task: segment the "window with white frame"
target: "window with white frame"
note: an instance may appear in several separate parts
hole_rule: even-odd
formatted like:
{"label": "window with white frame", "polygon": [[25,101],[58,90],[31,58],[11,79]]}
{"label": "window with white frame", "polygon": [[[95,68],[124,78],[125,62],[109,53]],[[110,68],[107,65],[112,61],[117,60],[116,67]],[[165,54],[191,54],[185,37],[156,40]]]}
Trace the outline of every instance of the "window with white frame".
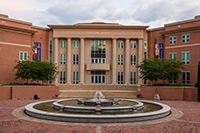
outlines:
{"label": "window with white frame", "polygon": [[93,39],[92,41],[91,39],[91,63],[105,63],[106,61],[106,41],[104,40]]}
{"label": "window with white frame", "polygon": [[80,41],[77,40],[73,41],[73,46],[74,48],[78,48],[79,46],[79,42]]}
{"label": "window with white frame", "polygon": [[185,52],[183,53],[182,54],[182,62],[186,64],[190,64],[190,53],[189,52]]}
{"label": "window with white frame", "polygon": [[61,54],[60,57],[60,64],[66,64],[66,55],[65,54]]}
{"label": "window with white frame", "polygon": [[78,54],[74,54],[73,57],[73,64],[78,64],[79,59],[78,58]]}
{"label": "window with white frame", "polygon": [[176,62],[176,57],[177,59],[176,54],[177,53],[170,53],[169,55],[169,59],[174,59]]}
{"label": "window with white frame", "polygon": [[170,84],[176,84],[177,82],[176,81],[176,77],[175,79],[174,74],[170,74],[171,78],[170,80]]}
{"label": "window with white frame", "polygon": [[105,84],[105,71],[91,71],[91,84]]}
{"label": "window with white frame", "polygon": [[190,84],[190,72],[183,72],[182,75],[182,84]]}
{"label": "window with white frame", "polygon": [[123,43],[124,45],[123,41],[118,41],[118,48],[123,48]]}
{"label": "window with white frame", "polygon": [[136,41],[131,41],[131,48],[136,48]]}
{"label": "window with white frame", "polygon": [[172,36],[170,37],[169,38],[169,44],[176,44],[176,36]]}
{"label": "window with white frame", "polygon": [[73,84],[78,84],[78,72],[73,72]]}
{"label": "window with white frame", "polygon": [[26,52],[19,52],[19,60],[22,61],[24,60],[25,62],[27,59],[27,57],[28,53]]}
{"label": "window with white frame", "polygon": [[118,55],[118,65],[123,65],[123,55]]}
{"label": "window with white frame", "polygon": [[123,84],[123,72],[118,72],[118,84]]}
{"label": "window with white frame", "polygon": [[50,40],[49,53],[49,62],[52,62],[52,53],[53,49],[52,44],[52,40]]}
{"label": "window with white frame", "polygon": [[136,65],[136,55],[131,55],[131,65]]}
{"label": "window with white frame", "polygon": [[66,40],[61,40],[60,43],[61,48],[65,48],[66,46]]}
{"label": "window with white frame", "polygon": [[65,71],[61,71],[60,74],[60,84],[65,84]]}
{"label": "window with white frame", "polygon": [[190,35],[188,34],[184,35],[182,35],[182,43],[190,42]]}
{"label": "window with white frame", "polygon": [[131,72],[130,76],[130,80],[131,84],[136,84],[136,72]]}

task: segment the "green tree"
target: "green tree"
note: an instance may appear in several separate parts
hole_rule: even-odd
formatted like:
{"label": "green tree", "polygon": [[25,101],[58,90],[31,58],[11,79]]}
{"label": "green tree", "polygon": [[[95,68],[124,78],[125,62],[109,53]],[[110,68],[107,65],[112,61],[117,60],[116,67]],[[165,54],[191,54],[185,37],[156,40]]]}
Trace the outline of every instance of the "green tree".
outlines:
{"label": "green tree", "polygon": [[141,64],[136,67],[140,69],[139,70],[141,74],[141,78],[146,79],[144,80],[149,80],[153,82],[154,81],[155,81],[157,86],[157,81],[158,79],[162,80],[166,80],[166,78],[169,82],[172,78],[174,78],[178,79],[180,77],[177,75],[181,74],[181,71],[178,69],[183,69],[183,63],[178,61],[173,60],[169,60],[165,59],[163,62],[161,59],[144,59],[141,63]]}
{"label": "green tree", "polygon": [[197,79],[198,77],[197,81],[198,91],[198,100],[200,103],[200,63],[199,61],[198,70],[198,76]]}
{"label": "green tree", "polygon": [[17,71],[15,75],[16,75],[16,79],[20,78],[23,79],[27,79],[28,82],[28,79],[31,79],[31,81],[35,81],[39,82],[40,81],[44,82],[49,80],[51,79],[55,79],[56,76],[58,72],[57,73],[57,68],[55,64],[45,61],[41,62],[37,61],[30,61],[26,60],[28,61],[19,61],[17,65],[14,68],[14,70],[17,69]]}
{"label": "green tree", "polygon": [[15,66],[13,70],[17,69],[17,72],[15,74],[16,78],[14,79],[19,79],[20,78],[24,80],[28,80],[25,82],[27,82],[28,85],[28,81],[29,79],[33,78],[31,76],[30,70],[31,72],[30,63],[32,63],[28,60],[26,61],[18,61],[16,66]]}

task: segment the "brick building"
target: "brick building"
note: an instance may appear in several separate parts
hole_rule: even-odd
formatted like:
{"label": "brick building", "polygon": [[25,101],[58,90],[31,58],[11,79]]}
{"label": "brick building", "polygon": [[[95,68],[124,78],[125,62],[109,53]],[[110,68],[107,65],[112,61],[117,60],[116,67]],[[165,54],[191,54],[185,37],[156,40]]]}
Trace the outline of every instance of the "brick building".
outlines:
{"label": "brick building", "polygon": [[[181,71],[183,72],[179,79],[174,79],[169,83],[173,84],[186,84],[193,85],[198,82],[197,81],[198,62],[200,61],[200,16],[197,16],[193,19],[177,22],[166,24],[162,27],[151,29],[148,30],[148,57],[155,57],[155,49],[156,44],[164,44],[164,59],[175,59],[175,58],[179,61],[184,62],[184,66],[185,70]],[[167,81],[159,81],[159,83],[168,83]]]}
{"label": "brick building", "polygon": [[[69,84],[84,84],[88,85],[93,84],[104,84],[113,85],[117,84],[128,85],[140,85],[144,83],[139,77],[140,75],[136,66],[139,63],[145,58],[155,57],[155,47],[162,43],[163,49],[163,57],[166,59],[174,58],[185,63],[183,74],[179,79],[172,80],[171,83],[194,85],[197,81],[197,69],[198,61],[200,61],[200,16],[196,16],[194,19],[167,24],[162,27],[146,30],[147,26],[125,26],[115,23],[80,23],[73,25],[48,25],[49,28],[38,27],[33,25],[31,23],[10,18],[6,15],[0,15],[0,84],[5,84],[24,81],[15,79],[13,68],[16,64],[15,60],[27,60],[28,56],[32,60],[47,60],[51,62],[57,63],[59,70],[59,75],[54,82],[57,84],[71,85]],[[166,81],[160,81],[160,83],[169,83]]]}
{"label": "brick building", "polygon": [[16,64],[15,60],[19,61],[20,60],[27,60],[28,58],[33,59],[33,51],[37,52],[33,50],[33,46],[38,43],[41,44],[40,60],[48,60],[48,51],[49,33],[48,28],[44,28],[35,26],[31,23],[14,19],[9,18],[7,15],[4,15],[0,14],[0,84],[19,83],[25,81],[18,79],[20,80],[15,80],[14,72],[13,69]]}

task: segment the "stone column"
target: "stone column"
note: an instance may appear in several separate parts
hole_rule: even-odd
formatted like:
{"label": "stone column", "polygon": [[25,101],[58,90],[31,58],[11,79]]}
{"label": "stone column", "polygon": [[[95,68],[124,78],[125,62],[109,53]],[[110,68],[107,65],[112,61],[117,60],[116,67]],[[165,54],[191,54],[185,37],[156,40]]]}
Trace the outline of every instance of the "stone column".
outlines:
{"label": "stone column", "polygon": [[112,43],[112,83],[113,85],[117,84],[116,80],[117,76],[116,78],[117,74],[116,76],[117,71],[116,73],[117,61],[117,57],[116,48],[117,50],[116,42],[116,38],[113,38]]}
{"label": "stone column", "polygon": [[71,70],[72,60],[71,62],[72,57],[71,52],[71,38],[68,38],[67,41],[67,47],[68,45],[67,50],[67,84],[70,85],[71,83],[71,72],[72,74]]}
{"label": "stone column", "polygon": [[124,74],[125,78],[125,83],[123,84],[129,85],[130,83],[129,81],[130,77],[130,73],[129,75],[130,71],[129,72],[130,68],[130,53],[129,55],[130,51],[129,53],[130,47],[129,43],[130,44],[129,38],[127,38],[125,44],[125,64],[124,68],[125,76]]}
{"label": "stone column", "polygon": [[[58,60],[59,55],[58,54],[58,46],[59,46],[58,42],[58,38],[55,38],[54,41],[54,55],[53,53],[54,57],[54,61],[52,61],[56,64],[57,68],[59,66],[58,63],[59,63]],[[58,80],[59,76],[58,75],[60,74],[58,74],[55,79],[55,84],[58,84],[59,78]]]}
{"label": "stone column", "polygon": [[[138,42],[138,49],[137,56],[138,60],[137,64],[140,64],[142,62],[143,58],[143,47],[144,49],[143,45],[143,41],[141,37]],[[138,85],[142,85],[142,78],[140,78],[141,75],[138,68]]]}
{"label": "stone column", "polygon": [[85,67],[84,60],[84,53],[85,55],[84,50],[84,38],[81,38],[80,49],[80,57],[79,55],[80,59],[80,83],[81,85],[84,84],[84,72],[85,68],[84,65]]}

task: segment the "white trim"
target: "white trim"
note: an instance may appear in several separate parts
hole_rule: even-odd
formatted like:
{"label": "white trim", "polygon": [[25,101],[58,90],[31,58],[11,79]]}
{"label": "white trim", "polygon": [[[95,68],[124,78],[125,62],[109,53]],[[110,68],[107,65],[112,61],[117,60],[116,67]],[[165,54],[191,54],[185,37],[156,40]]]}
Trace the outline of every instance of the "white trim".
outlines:
{"label": "white trim", "polygon": [[20,44],[10,43],[4,42],[0,42],[0,44],[9,45],[15,46],[26,47],[32,47],[29,45]]}
{"label": "white trim", "polygon": [[165,49],[167,49],[178,48],[185,47],[198,46],[200,46],[200,43],[196,44],[192,44],[184,45],[175,46],[165,47]]}

